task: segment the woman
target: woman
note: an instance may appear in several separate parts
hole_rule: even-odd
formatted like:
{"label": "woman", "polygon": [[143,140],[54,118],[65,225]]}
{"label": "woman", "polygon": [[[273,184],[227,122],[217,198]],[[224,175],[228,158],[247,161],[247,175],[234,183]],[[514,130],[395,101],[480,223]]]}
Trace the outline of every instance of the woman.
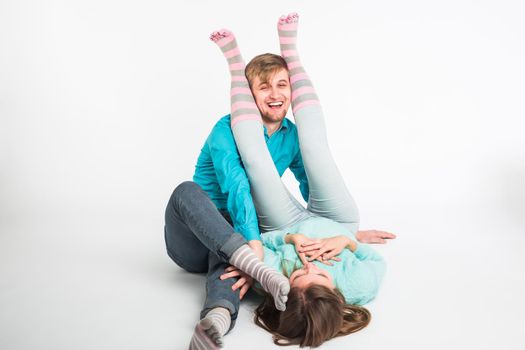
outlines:
{"label": "woman", "polygon": [[[323,112],[313,86],[300,61],[296,47],[296,37],[298,22],[297,13],[279,18],[278,26],[281,54],[288,66],[292,91],[292,108],[298,131],[301,153],[308,179],[310,190],[308,209],[303,208],[289,193],[279,177],[266,146],[260,114],[243,73],[244,65],[233,34],[226,30],[212,33],[211,39],[220,47],[228,61],[232,78],[231,103],[231,128],[249,180],[260,227],[268,232],[261,236],[265,250],[265,263],[283,271],[289,278],[291,287],[285,311],[277,312],[271,295],[256,311],[255,322],[273,334],[275,343],[281,345],[296,344],[314,347],[329,339],[354,332],[366,326],[370,319],[370,313],[361,306],[375,297],[385,269],[384,261],[376,252],[366,245],[358,245],[355,240],[359,219],[357,208],[353,199],[347,189],[328,148]],[[319,261],[309,262],[306,257],[312,260],[322,257],[323,261],[336,258],[337,263],[326,265]]]}

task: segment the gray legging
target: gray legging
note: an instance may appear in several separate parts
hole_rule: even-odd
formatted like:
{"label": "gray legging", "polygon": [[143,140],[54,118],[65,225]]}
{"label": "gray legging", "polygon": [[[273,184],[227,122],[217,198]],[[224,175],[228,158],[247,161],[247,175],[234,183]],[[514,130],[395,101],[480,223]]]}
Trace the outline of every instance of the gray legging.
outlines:
{"label": "gray legging", "polygon": [[345,184],[343,179],[333,159],[328,145],[323,113],[320,105],[313,105],[302,108],[295,113],[296,126],[298,130],[300,149],[308,180],[310,192],[307,209],[297,202],[283,184],[275,167],[270,154],[265,144],[263,129],[260,122],[248,120],[237,123],[233,129],[235,140],[251,185],[251,190],[258,217],[261,230],[265,232],[281,229],[297,223],[310,217],[314,214],[328,218],[343,224],[353,233],[357,232],[359,221],[359,215],[357,207]]}

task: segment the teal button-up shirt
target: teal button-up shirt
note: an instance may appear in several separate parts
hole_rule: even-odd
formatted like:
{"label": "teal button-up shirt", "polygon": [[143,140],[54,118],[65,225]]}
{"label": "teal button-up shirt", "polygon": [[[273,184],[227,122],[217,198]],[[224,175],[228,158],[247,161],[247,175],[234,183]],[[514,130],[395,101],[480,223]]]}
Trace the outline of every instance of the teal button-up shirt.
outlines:
{"label": "teal button-up shirt", "polygon": [[[230,125],[230,115],[226,115],[217,122],[207,139],[199,155],[193,179],[208,195],[219,210],[227,210],[231,217],[235,231],[240,233],[248,240],[260,240],[260,235],[256,213],[250,191],[250,185],[234,140]],[[280,128],[269,137],[265,127],[264,131],[267,146],[280,177],[288,167],[299,182],[300,191],[306,202],[309,194],[307,179],[300,152],[296,126],[289,120],[285,118]]]}

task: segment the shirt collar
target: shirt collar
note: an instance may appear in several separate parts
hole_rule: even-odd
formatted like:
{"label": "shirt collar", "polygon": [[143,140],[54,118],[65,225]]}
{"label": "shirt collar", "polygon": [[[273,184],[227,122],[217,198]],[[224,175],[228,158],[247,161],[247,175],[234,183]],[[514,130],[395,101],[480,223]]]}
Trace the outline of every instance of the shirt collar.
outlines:
{"label": "shirt collar", "polygon": [[280,129],[278,130],[283,129],[283,131],[286,131],[289,127],[289,120],[285,117],[283,120],[283,121],[280,128],[278,128]]}

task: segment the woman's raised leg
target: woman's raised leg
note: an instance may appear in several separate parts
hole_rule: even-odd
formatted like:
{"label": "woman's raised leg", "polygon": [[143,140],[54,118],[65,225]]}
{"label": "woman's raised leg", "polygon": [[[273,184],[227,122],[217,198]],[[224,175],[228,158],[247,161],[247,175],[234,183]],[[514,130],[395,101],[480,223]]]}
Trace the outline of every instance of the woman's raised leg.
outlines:
{"label": "woman's raised leg", "polygon": [[296,45],[296,39],[298,24],[298,16],[295,12],[286,16],[282,16],[278,22],[278,30],[281,53],[288,65],[292,87],[292,108],[298,131],[301,153],[308,179],[310,191],[308,205],[308,210],[321,216],[332,219],[345,225],[355,234],[359,224],[359,216],[357,207],[347,188],[331,154],[328,144],[323,112],[314,88],[300,61]]}
{"label": "woman's raised leg", "polygon": [[227,30],[221,30],[212,34],[211,39],[220,47],[228,62],[232,78],[231,87],[231,128],[248,177],[250,182],[252,196],[257,212],[260,226],[262,231],[267,231],[280,229],[295,223],[307,217],[308,213],[302,208],[298,202],[292,200],[291,196],[281,180],[265,142],[262,118],[254,99],[245,75],[245,64],[239,50],[233,33]]}

